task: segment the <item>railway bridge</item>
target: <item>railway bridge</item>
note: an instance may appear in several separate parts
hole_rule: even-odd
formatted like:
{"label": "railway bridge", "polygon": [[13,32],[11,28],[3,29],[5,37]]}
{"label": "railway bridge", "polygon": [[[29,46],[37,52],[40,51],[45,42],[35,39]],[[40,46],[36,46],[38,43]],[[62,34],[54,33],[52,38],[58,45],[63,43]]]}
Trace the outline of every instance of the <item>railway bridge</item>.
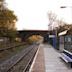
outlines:
{"label": "railway bridge", "polygon": [[47,42],[48,40],[48,31],[46,30],[22,30],[18,31],[19,33],[19,37],[21,37],[24,42],[29,36],[36,35],[40,35],[44,37],[44,42]]}

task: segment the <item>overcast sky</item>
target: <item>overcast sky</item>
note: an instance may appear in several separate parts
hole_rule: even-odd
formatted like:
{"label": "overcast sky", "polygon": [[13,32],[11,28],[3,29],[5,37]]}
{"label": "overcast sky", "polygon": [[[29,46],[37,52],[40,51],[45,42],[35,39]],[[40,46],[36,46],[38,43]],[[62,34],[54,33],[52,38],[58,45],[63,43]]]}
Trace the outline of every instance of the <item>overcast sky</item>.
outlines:
{"label": "overcast sky", "polygon": [[[71,7],[68,7],[72,5],[72,0],[6,0],[7,4],[8,2],[8,7],[13,10],[18,17],[18,22],[16,23],[17,29],[20,29],[18,30],[23,29],[35,29],[33,30],[38,29],[39,31],[39,29],[43,30],[47,30],[48,28],[49,21],[48,20],[48,14],[47,16],[48,11],[50,11],[51,9],[51,11],[56,13],[60,18],[62,17],[65,21],[70,23],[72,18],[71,11],[72,11]],[[60,9],[60,6],[67,6],[67,8],[65,9]]]}

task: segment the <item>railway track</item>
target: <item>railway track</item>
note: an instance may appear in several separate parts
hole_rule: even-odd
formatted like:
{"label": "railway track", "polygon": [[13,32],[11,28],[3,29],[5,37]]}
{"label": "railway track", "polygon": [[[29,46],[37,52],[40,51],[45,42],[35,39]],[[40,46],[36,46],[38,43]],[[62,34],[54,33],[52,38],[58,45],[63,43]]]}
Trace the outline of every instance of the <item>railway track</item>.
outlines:
{"label": "railway track", "polygon": [[[38,45],[29,45],[25,47],[22,46],[24,45],[18,45],[20,46],[15,46],[15,49],[14,47],[12,48],[8,48],[3,50],[6,51],[7,50],[8,52],[8,49],[13,49],[14,48],[15,50],[16,47],[20,50],[16,52],[14,54],[12,53],[10,57],[7,58],[7,59],[0,63],[0,72],[27,72],[31,63],[36,52],[38,47]],[[1,51],[3,51],[2,49]],[[20,49],[20,48],[21,48],[22,49]],[[10,53],[11,53],[11,52],[10,51]]]}
{"label": "railway track", "polygon": [[[7,48],[0,48],[1,49],[0,52],[0,64],[4,62],[6,60],[17,54],[19,52],[29,46],[24,44],[23,45],[21,44],[22,45],[18,44],[20,45],[15,45],[9,47],[9,48],[5,47]],[[10,48],[10,47],[11,47],[12,48]]]}

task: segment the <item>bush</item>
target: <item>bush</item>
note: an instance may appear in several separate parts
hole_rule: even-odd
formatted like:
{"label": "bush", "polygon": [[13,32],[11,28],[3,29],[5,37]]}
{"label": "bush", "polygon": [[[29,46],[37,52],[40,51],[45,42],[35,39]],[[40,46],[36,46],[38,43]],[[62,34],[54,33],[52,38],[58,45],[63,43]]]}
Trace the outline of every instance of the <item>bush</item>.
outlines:
{"label": "bush", "polygon": [[21,42],[22,41],[21,38],[17,38],[19,37],[15,38],[16,43],[17,42]]}
{"label": "bush", "polygon": [[27,42],[31,44],[34,43],[42,42],[43,41],[43,37],[39,35],[34,35],[30,36],[27,40]]}

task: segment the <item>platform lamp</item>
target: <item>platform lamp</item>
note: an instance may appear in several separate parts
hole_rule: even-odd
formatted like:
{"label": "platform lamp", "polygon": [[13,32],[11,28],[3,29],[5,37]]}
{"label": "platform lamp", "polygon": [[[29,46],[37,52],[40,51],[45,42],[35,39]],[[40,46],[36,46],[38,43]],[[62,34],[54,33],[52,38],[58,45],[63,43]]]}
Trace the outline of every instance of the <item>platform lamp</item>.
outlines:
{"label": "platform lamp", "polygon": [[[71,8],[71,16],[72,14],[72,6],[60,6],[61,9],[70,8]],[[68,29],[69,31],[69,28]]]}
{"label": "platform lamp", "polygon": [[61,9],[70,8],[71,8],[72,11],[72,6],[60,6]]}

